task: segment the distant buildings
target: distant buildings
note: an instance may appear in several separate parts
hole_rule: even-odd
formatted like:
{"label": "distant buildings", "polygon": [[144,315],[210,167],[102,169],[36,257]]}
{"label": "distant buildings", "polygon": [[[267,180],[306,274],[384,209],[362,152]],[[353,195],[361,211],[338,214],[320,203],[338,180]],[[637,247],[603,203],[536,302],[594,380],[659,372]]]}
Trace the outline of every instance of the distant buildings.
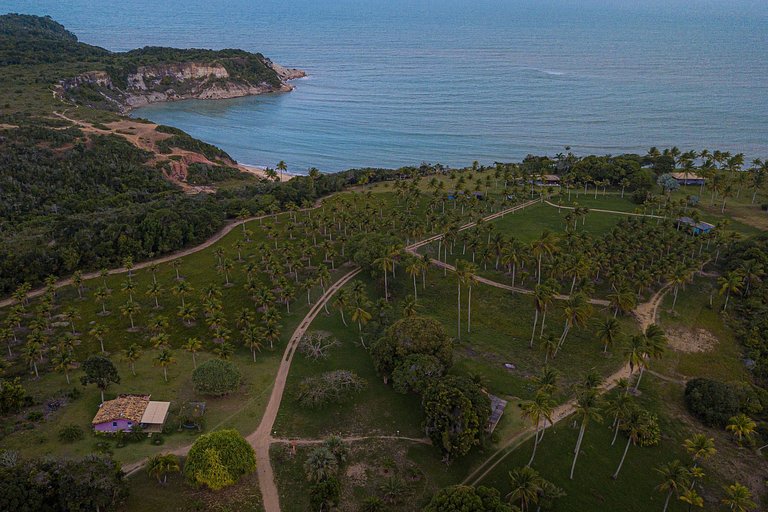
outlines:
{"label": "distant buildings", "polygon": [[705,178],[695,173],[691,172],[675,172],[670,175],[681,185],[693,185],[697,186],[705,184]]}
{"label": "distant buildings", "polygon": [[713,230],[715,226],[709,223],[701,221],[696,221],[689,217],[682,217],[676,220],[680,224],[684,224],[688,226],[692,229],[694,235],[697,235],[707,233]]}
{"label": "distant buildings", "polygon": [[129,432],[138,425],[144,432],[161,432],[168,415],[170,402],[150,401],[150,395],[143,395],[123,394],[113,400],[105,401],[91,422],[95,431],[111,433],[118,432]]}
{"label": "distant buildings", "polygon": [[560,176],[547,174],[548,175],[544,175],[538,176],[534,178],[534,184],[538,186],[555,186],[560,187]]}

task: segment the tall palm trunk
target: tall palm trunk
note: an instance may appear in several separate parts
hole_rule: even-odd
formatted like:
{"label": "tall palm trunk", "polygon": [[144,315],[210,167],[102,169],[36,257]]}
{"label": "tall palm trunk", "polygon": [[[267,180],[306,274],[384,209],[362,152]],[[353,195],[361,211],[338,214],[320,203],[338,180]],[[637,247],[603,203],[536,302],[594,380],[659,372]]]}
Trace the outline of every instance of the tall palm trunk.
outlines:
{"label": "tall palm trunk", "polygon": [[459,280],[458,284],[457,317],[457,334],[459,341],[461,338],[461,321],[460,323],[461,315],[461,283]]}
{"label": "tall palm trunk", "polygon": [[574,457],[570,473],[570,479],[573,480],[573,477],[577,460],[586,426],[586,420],[583,420],[580,429],[579,435],[577,441],[576,447],[574,451]]}
{"label": "tall palm trunk", "polygon": [[471,331],[471,294],[472,288],[471,284],[468,288],[468,313],[467,332],[470,333]]}
{"label": "tall palm trunk", "polygon": [[539,432],[540,430],[537,421],[537,425],[535,433],[534,445],[532,454],[527,466],[530,467],[534,460],[539,442],[540,441]]}
{"label": "tall palm trunk", "polygon": [[663,507],[663,512],[665,512],[667,511],[670,499],[673,493],[673,489],[670,489],[665,500],[664,509]]}
{"label": "tall palm trunk", "polygon": [[618,467],[617,468],[615,472],[612,476],[613,479],[616,480],[620,471],[622,467],[629,448],[631,442],[631,438],[628,438],[627,443]]}
{"label": "tall palm trunk", "polygon": [[414,299],[417,300],[417,285],[416,274],[413,274],[413,279],[414,295]]}
{"label": "tall palm trunk", "polygon": [[535,307],[535,312],[534,321],[533,325],[531,338],[530,341],[529,348],[532,348],[534,339],[535,338],[536,328],[538,321],[539,309]]}

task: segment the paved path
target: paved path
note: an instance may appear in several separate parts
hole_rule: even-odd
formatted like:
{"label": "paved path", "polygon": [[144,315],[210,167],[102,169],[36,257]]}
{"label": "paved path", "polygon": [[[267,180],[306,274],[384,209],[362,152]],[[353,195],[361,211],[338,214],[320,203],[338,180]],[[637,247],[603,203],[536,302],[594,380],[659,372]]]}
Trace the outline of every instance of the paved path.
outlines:
{"label": "paved path", "polygon": [[246,438],[256,451],[258,476],[265,512],[280,512],[279,496],[269,455],[270,447],[273,440],[271,435],[274,424],[282,399],[291,363],[299,343],[304,334],[324,305],[333,295],[360,272],[361,268],[355,268],[331,285],[310,310],[294,332],[286,347],[265,412],[257,429]]}
{"label": "paved path", "polygon": [[[534,434],[534,426],[528,426],[507,441],[482,464],[469,475],[465,479],[462,483],[466,485],[477,485],[518,446]],[[655,323],[658,309],[664,296],[669,291],[669,285],[661,289],[646,303],[639,305],[635,313],[640,327],[643,331],[650,325]],[[599,388],[603,393],[612,389],[617,385],[617,381],[622,378],[628,378],[632,375],[628,363],[603,381]],[[573,399],[555,408],[553,412],[553,424],[569,416],[575,411],[576,401]]]}

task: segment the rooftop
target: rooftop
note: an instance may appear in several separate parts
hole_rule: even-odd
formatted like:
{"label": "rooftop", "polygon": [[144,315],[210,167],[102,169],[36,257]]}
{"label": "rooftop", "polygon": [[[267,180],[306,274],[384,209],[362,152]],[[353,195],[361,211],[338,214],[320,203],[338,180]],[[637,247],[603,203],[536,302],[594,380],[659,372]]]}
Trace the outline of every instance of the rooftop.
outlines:
{"label": "rooftop", "polygon": [[135,423],[140,423],[150,401],[150,395],[139,395],[126,394],[118,396],[116,399],[106,401],[100,406],[99,410],[93,419],[92,424],[97,424],[115,421],[121,419],[129,420]]}

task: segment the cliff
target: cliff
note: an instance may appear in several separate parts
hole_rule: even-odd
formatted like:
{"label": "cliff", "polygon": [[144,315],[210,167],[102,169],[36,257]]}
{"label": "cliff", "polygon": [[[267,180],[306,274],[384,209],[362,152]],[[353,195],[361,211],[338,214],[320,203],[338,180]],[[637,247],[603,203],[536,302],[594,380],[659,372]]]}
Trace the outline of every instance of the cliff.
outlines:
{"label": "cliff", "polygon": [[152,103],[190,99],[222,99],[276,92],[285,92],[294,89],[287,81],[305,76],[304,71],[283,67],[255,53],[251,58],[258,59],[274,76],[263,73],[251,76],[238,72],[238,67],[251,66],[244,58],[225,59],[211,62],[197,61],[142,65],[128,72],[112,71],[95,71],[85,73],[59,81],[58,94],[81,104],[123,112]]}

